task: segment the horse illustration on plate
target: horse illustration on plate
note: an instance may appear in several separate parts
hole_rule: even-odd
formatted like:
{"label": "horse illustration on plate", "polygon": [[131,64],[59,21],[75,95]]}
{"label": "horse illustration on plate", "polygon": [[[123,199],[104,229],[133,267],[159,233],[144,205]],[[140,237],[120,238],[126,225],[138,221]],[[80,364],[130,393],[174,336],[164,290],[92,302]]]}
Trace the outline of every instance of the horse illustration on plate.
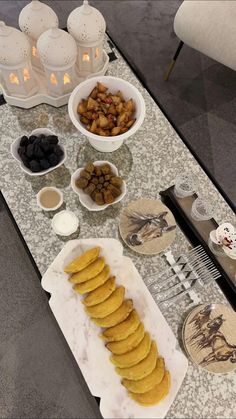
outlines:
{"label": "horse illustration on plate", "polygon": [[160,237],[164,234],[171,231],[177,227],[174,225],[169,225],[166,219],[167,211],[160,212],[159,214],[142,214],[133,210],[132,212],[127,212],[127,216],[131,224],[132,228],[130,232],[127,237],[127,242],[132,246],[138,246],[144,244],[144,243]]}
{"label": "horse illustration on plate", "polygon": [[[221,362],[229,361],[233,364],[236,363],[236,344],[230,343],[224,333],[220,330],[226,320],[223,313],[212,316],[213,309],[211,305],[208,305],[194,315],[190,322],[189,320],[189,325],[191,324],[193,328],[193,332],[185,341],[192,347],[194,351],[200,352],[205,351],[198,365],[205,367],[211,364]],[[206,349],[208,353],[206,354]]]}

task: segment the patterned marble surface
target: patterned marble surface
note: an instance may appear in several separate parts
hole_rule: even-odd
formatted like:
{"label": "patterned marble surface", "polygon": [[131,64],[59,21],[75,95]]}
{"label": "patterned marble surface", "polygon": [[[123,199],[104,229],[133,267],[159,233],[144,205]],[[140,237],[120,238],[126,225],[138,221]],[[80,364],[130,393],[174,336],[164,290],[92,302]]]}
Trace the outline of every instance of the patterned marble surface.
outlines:
{"label": "patterned marble surface", "polygon": [[[118,229],[120,209],[131,201],[141,197],[158,198],[159,191],[171,185],[179,171],[188,170],[197,175],[200,183],[200,191],[208,195],[215,205],[215,217],[218,222],[226,220],[233,222],[236,217],[166,119],[158,107],[136,78],[127,64],[117,53],[118,59],[110,64],[108,74],[124,78],[138,87],[146,102],[146,117],[141,129],[118,150],[111,154],[100,153],[90,147],[86,139],[72,125],[68,117],[66,105],[58,110],[46,105],[41,105],[30,110],[24,110],[4,105],[0,108],[1,116],[0,187],[40,271],[43,274],[64,245],[64,241],[51,231],[51,219],[54,214],[41,212],[36,203],[36,194],[43,186],[54,185],[62,189],[66,208],[75,212],[80,219],[80,229],[77,236],[81,238],[98,237],[119,238]],[[225,376],[211,374],[200,370],[189,361],[189,368],[183,384],[167,416],[173,418],[217,417],[222,418],[235,417],[236,393],[236,376],[232,373]],[[88,159],[93,160],[109,160],[117,166],[122,176],[126,179],[128,192],[122,202],[99,213],[91,213],[81,206],[70,186],[70,175]],[[46,126],[59,135],[61,143],[66,147],[68,156],[65,165],[44,177],[33,178],[24,174],[10,153],[10,145],[13,140],[24,133],[30,133],[34,128]],[[162,271],[166,265],[163,256],[141,257],[125,247],[124,254],[131,257],[135,265],[143,277],[153,269]],[[178,309],[174,306],[164,309],[163,313],[181,345],[181,327],[188,310],[186,300],[178,304]],[[213,284],[207,289],[198,290],[202,301],[210,301],[227,302],[217,285]],[[188,249],[190,245],[178,227],[175,240],[171,247],[174,255]]]}

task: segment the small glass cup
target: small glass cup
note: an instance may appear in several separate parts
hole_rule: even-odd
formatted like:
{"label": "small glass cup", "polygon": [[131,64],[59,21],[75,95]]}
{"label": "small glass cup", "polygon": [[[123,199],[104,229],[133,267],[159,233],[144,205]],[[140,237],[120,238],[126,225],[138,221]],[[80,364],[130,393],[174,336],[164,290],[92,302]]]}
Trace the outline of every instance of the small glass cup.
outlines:
{"label": "small glass cup", "polygon": [[218,245],[211,240],[210,236],[209,235],[208,244],[209,248],[213,254],[215,254],[217,256],[223,256],[223,257],[227,256],[225,252],[224,251],[222,246]]}
{"label": "small glass cup", "polygon": [[196,190],[198,186],[198,180],[196,176],[192,174],[184,174],[184,173],[177,176],[175,183],[174,191],[175,195],[179,198],[184,198],[193,195]]}
{"label": "small glass cup", "polygon": [[191,216],[194,220],[199,221],[203,221],[211,219],[213,216],[213,207],[209,199],[201,197],[199,197],[193,202],[191,210]]}

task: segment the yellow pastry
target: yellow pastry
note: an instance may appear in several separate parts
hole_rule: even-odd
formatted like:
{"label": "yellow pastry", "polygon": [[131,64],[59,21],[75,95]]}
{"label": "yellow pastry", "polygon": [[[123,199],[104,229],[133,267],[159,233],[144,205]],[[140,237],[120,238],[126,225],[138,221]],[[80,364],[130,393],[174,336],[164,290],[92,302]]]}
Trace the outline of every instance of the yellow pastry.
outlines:
{"label": "yellow pastry", "polygon": [[110,359],[112,363],[116,366],[120,368],[124,368],[131,367],[137,364],[145,358],[148,354],[150,350],[151,342],[150,333],[146,332],[143,339],[135,349],[124,354],[120,355],[112,355]]}
{"label": "yellow pastry", "polygon": [[126,353],[126,352],[130,351],[136,347],[140,343],[144,336],[145,331],[143,323],[141,322],[135,332],[128,336],[126,339],[118,341],[112,342],[107,343],[106,346],[113,354],[117,354],[117,355]]}
{"label": "yellow pastry", "polygon": [[73,274],[69,279],[70,282],[75,283],[82,283],[91,279],[98,275],[103,269],[105,265],[105,261],[104,257],[100,257],[97,259],[85,268],[78,272]]}
{"label": "yellow pastry", "polygon": [[129,299],[123,302],[119,308],[112,313],[107,316],[103,318],[95,318],[91,319],[99,326],[105,328],[114,326],[125,320],[133,309],[133,300]]}
{"label": "yellow pastry", "polygon": [[170,379],[170,375],[168,371],[165,371],[165,373],[162,381],[150,390],[144,393],[140,394],[129,392],[130,395],[135,401],[144,406],[149,406],[154,405],[158,403],[165,397],[166,397],[169,391],[170,387],[171,380]]}
{"label": "yellow pastry", "polygon": [[117,341],[125,339],[130,335],[135,332],[135,331],[139,325],[140,321],[140,319],[135,309],[130,313],[130,314],[126,320],[117,325],[107,329],[102,333],[101,337],[107,341],[108,342]]}
{"label": "yellow pastry", "polygon": [[110,277],[110,267],[106,265],[104,257],[99,257],[100,251],[100,247],[94,247],[81,255],[64,268],[65,272],[72,274],[69,279],[73,286],[74,291],[80,294],[87,294],[83,300],[85,310],[95,324],[105,329],[100,336],[105,342],[107,349],[112,352],[111,361],[114,364],[116,372],[122,377],[122,384],[128,391],[131,398],[138,403],[144,406],[150,406],[158,403],[168,394],[170,386],[170,374],[165,369],[164,359],[158,356],[157,346],[155,342],[151,340],[150,334],[145,331],[144,325],[140,320],[138,313],[133,307],[133,299],[128,299],[124,300],[125,292],[125,286],[120,286],[116,288],[115,277]]}
{"label": "yellow pastry", "polygon": [[100,318],[107,316],[112,313],[120,307],[123,301],[125,292],[125,288],[122,286],[118,288],[117,288],[107,299],[99,304],[90,307],[86,307],[86,311],[91,317]]}
{"label": "yellow pastry", "polygon": [[97,259],[99,255],[100,251],[100,247],[95,247],[91,249],[90,249],[75,259],[68,265],[63,270],[67,273],[73,273],[81,271]]}
{"label": "yellow pastry", "polygon": [[122,368],[116,367],[116,372],[123,377],[132,380],[139,380],[145,377],[151,373],[154,369],[156,365],[157,351],[156,342],[152,341],[150,350],[147,356],[141,361],[137,364],[131,367],[127,368]]}
{"label": "yellow pastry", "polygon": [[[83,302],[83,304],[89,307],[100,303],[107,299],[112,293],[115,289],[116,288],[115,281],[115,277],[111,277],[113,278],[108,279],[104,284],[95,289],[86,296],[82,302]],[[94,281],[98,276],[91,280],[84,283],[85,284],[86,284],[91,281]],[[98,274],[101,275],[102,273]],[[106,269],[106,268],[107,267],[103,268]]]}
{"label": "yellow pastry", "polygon": [[[84,294],[94,290],[101,286],[103,284],[108,280],[110,273],[110,269],[108,265],[106,265],[102,271],[95,277],[89,280],[79,284],[74,285],[73,288],[74,290],[80,294]],[[115,277],[110,278],[115,282]]]}
{"label": "yellow pastry", "polygon": [[123,378],[122,383],[127,390],[134,393],[144,393],[150,390],[162,381],[163,378],[165,373],[165,368],[164,359],[160,357],[161,358],[157,358],[156,366],[154,370],[148,375],[140,380],[130,380]]}

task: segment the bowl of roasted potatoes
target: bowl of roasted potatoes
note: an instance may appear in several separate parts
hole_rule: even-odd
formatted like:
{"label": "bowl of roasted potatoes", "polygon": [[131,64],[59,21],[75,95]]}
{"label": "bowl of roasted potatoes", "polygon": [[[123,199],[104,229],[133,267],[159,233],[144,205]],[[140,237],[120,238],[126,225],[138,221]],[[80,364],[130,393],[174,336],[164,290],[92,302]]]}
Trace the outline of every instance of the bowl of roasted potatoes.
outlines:
{"label": "bowl of roasted potatoes", "polygon": [[84,207],[91,211],[99,211],[103,210],[109,206],[122,200],[126,193],[126,183],[119,175],[116,166],[107,161],[97,161],[93,162],[87,162],[83,167],[76,170],[71,177],[71,186],[75,193],[78,194],[80,202]]}
{"label": "bowl of roasted potatoes", "polygon": [[103,152],[112,152],[116,150],[123,144],[124,140],[136,133],[143,122],[145,115],[145,103],[141,94],[135,86],[128,82],[119,78],[107,76],[89,78],[78,85],[71,94],[68,105],[68,110],[71,121],[78,130],[88,138],[91,145],[97,150]]}

